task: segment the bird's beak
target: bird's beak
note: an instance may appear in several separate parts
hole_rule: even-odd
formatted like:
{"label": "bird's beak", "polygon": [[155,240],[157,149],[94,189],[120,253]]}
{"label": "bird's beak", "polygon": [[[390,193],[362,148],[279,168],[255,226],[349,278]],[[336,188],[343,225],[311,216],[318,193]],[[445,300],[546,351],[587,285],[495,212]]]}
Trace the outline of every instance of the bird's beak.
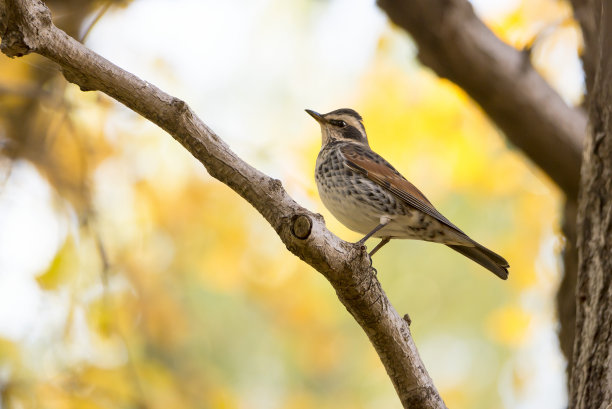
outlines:
{"label": "bird's beak", "polygon": [[306,109],[304,110],[318,122],[320,123],[324,123],[325,121],[324,117],[320,114],[312,110]]}

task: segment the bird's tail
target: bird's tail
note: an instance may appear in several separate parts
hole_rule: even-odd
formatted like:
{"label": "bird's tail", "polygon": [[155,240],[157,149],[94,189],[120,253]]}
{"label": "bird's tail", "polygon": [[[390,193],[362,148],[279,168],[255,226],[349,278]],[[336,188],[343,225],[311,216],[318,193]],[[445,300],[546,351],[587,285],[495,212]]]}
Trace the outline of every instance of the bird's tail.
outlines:
{"label": "bird's tail", "polygon": [[448,245],[447,246],[467,257],[489,270],[505,281],[508,277],[508,272],[509,264],[504,258],[494,252],[475,242],[473,242],[474,246]]}

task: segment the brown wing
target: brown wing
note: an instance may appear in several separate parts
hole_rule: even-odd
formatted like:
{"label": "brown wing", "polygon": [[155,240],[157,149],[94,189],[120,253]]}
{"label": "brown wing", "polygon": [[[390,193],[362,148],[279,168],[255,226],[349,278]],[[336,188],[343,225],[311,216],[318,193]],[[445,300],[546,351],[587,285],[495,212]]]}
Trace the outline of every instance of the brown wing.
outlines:
{"label": "brown wing", "polygon": [[426,198],[422,192],[400,174],[395,168],[379,155],[372,151],[364,148],[356,144],[345,144],[340,149],[346,160],[347,165],[355,172],[362,174],[372,181],[391,192],[410,206],[423,212],[433,217],[444,224],[454,229],[469,239],[470,238],[434,208],[430,201]]}

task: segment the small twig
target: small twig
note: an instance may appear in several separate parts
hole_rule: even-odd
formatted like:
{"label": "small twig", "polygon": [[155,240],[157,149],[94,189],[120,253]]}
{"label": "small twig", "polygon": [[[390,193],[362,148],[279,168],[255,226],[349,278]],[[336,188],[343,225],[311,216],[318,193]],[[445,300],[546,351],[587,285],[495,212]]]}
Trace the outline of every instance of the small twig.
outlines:
{"label": "small twig", "polygon": [[[97,229],[94,227],[91,212],[88,212],[89,216],[86,223],[91,235],[93,235],[101,262],[101,279],[103,287],[103,307],[112,317],[116,316],[115,311],[116,308],[110,295],[109,286],[109,278],[111,265],[108,256],[104,243]],[[140,400],[139,407],[145,408],[149,407],[147,396],[144,391],[140,377],[136,366],[135,359],[130,347],[128,340],[118,322],[112,321],[113,332],[120,338],[126,351],[128,369]]]}
{"label": "small twig", "polygon": [[100,9],[94,18],[85,31],[81,36],[79,39],[79,42],[84,43],[87,38],[94,27],[109,9],[112,4],[112,2],[111,1],[107,1]]}

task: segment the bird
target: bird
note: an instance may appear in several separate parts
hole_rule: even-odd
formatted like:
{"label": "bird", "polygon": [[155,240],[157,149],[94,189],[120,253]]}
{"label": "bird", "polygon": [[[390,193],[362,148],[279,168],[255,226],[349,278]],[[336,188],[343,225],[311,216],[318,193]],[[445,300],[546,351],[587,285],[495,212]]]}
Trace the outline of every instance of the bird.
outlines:
{"label": "bird", "polygon": [[334,217],[351,230],[366,235],[355,244],[363,245],[371,236],[382,239],[369,254],[370,258],[392,239],[415,239],[444,244],[479,264],[505,281],[508,277],[509,263],[501,256],[473,240],[438,211],[422,192],[397,171],[389,162],[371,149],[361,115],[351,108],[341,108],[322,115],[309,109],[304,110],[319,123],[322,135],[322,147],[317,156],[315,168],[315,179],[321,200]]}

